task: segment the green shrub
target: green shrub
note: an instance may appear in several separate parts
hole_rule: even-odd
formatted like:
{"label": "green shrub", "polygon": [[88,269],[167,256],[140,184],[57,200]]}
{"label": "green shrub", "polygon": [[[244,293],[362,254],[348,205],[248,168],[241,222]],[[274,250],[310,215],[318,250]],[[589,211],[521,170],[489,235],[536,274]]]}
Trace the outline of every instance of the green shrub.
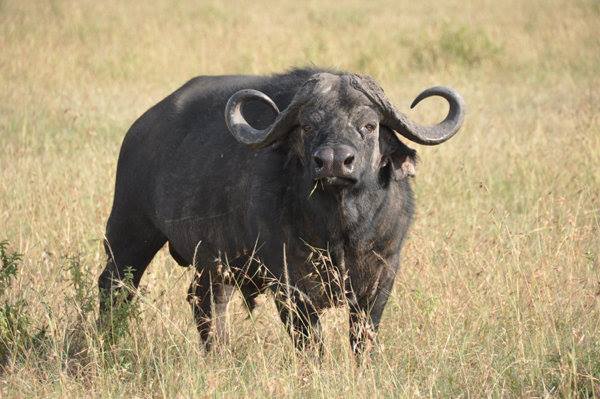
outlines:
{"label": "green shrub", "polygon": [[12,283],[16,276],[19,265],[22,259],[22,255],[17,252],[10,252],[8,241],[0,241],[0,366],[3,366],[11,357],[15,357],[29,349],[44,336],[45,331],[42,329],[34,333],[30,317],[28,311],[28,302],[20,296],[11,291]]}
{"label": "green shrub", "polygon": [[135,297],[136,290],[133,284],[133,276],[132,269],[129,267],[125,269],[124,278],[119,283],[119,287],[111,293],[104,293],[104,295],[112,295],[112,299],[106,299],[106,302],[111,304],[106,314],[100,315],[100,331],[104,338],[106,344],[112,345],[122,340],[122,338],[129,336],[129,322],[132,320],[139,320],[140,316],[140,309],[139,304]]}
{"label": "green shrub", "polygon": [[438,35],[432,38],[421,40],[413,46],[412,59],[415,64],[420,67],[442,67],[451,65],[472,66],[477,66],[487,60],[494,60],[501,53],[502,47],[496,43],[482,30],[469,28],[465,26],[454,27],[444,26],[438,34]]}

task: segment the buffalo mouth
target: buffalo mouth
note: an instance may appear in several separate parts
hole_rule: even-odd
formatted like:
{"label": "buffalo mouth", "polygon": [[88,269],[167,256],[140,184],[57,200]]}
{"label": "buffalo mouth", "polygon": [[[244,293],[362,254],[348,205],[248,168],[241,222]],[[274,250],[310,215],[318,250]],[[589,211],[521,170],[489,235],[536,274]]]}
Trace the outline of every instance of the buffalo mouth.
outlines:
{"label": "buffalo mouth", "polygon": [[341,187],[353,186],[356,182],[356,178],[347,177],[331,176],[323,177],[316,179],[317,183],[324,186]]}

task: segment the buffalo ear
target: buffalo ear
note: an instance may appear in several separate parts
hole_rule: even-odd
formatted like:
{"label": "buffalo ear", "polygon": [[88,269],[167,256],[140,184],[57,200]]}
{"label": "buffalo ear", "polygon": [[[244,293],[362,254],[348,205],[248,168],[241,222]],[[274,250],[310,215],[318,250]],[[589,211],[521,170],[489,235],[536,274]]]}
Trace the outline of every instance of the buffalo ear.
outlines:
{"label": "buffalo ear", "polygon": [[401,180],[407,177],[411,177],[415,176],[416,172],[417,155],[415,150],[408,147],[403,144],[397,150],[392,153],[390,157],[393,169],[394,169],[394,176],[396,180]]}
{"label": "buffalo ear", "polygon": [[405,145],[396,135],[392,130],[386,127],[382,126],[381,133],[381,151],[383,158],[384,164],[390,164],[394,180],[398,181],[408,177],[416,176],[416,166],[418,159],[417,154],[415,150]]}

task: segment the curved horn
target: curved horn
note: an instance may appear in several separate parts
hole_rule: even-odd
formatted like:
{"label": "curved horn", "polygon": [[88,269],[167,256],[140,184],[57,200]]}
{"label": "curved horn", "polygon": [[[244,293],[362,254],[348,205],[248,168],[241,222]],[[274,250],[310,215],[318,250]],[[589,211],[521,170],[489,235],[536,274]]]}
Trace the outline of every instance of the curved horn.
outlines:
{"label": "curved horn", "polygon": [[364,75],[352,75],[350,81],[353,87],[363,93],[372,101],[379,106],[383,114],[383,119],[382,123],[394,130],[399,134],[417,143],[427,145],[434,145],[442,143],[452,137],[460,128],[464,119],[465,107],[462,97],[454,90],[446,87],[440,86],[433,87],[425,90],[416,97],[411,106],[411,109],[424,99],[433,96],[440,96],[447,100],[449,104],[449,110],[448,114],[444,120],[438,124],[433,126],[422,126],[412,121],[405,115],[394,108],[385,95],[382,88],[371,77]]}
{"label": "curved horn", "polygon": [[[225,120],[228,128],[231,133],[239,142],[247,145],[253,148],[262,148],[272,143],[276,138],[274,132],[282,115],[273,100],[265,94],[259,91],[250,89],[245,89],[237,92],[230,97],[225,108]],[[253,128],[246,120],[242,114],[242,107],[248,100],[258,100],[268,105],[279,114],[277,118],[269,127],[262,130]]]}
{"label": "curved horn", "polygon": [[[291,102],[283,111],[279,112],[278,108],[271,98],[262,92],[251,89],[245,89],[237,92],[230,97],[225,108],[225,118],[227,126],[232,135],[240,142],[256,149],[263,148],[271,144],[290,131],[290,130],[297,122],[296,117],[299,110],[305,103],[311,99],[315,87],[323,80],[331,79],[333,75],[326,73],[316,73],[303,83],[294,96]],[[249,100],[257,100],[267,104],[279,114],[271,125],[263,130],[253,128],[244,118],[241,111],[242,106]]]}
{"label": "curved horn", "polygon": [[411,105],[411,109],[413,108],[424,99],[433,96],[440,96],[449,102],[449,111],[445,119],[438,124],[431,126],[423,126],[411,121],[407,116],[397,111],[390,104],[390,109],[388,110],[389,124],[391,128],[410,140],[423,145],[435,145],[440,144],[451,138],[460,128],[463,122],[465,113],[465,107],[464,102],[460,94],[450,88],[441,86],[437,86],[425,90],[418,95]]}

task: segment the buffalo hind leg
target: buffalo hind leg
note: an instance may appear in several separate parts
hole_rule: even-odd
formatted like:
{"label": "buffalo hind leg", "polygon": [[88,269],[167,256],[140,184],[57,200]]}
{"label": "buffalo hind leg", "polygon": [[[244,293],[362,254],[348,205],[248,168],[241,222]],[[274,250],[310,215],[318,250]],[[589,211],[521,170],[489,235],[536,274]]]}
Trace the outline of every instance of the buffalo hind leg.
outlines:
{"label": "buffalo hind leg", "polygon": [[104,329],[109,326],[111,333],[116,326],[112,324],[118,320],[121,325],[126,325],[126,319],[129,305],[133,296],[133,290],[138,287],[143,274],[155,254],[164,244],[166,240],[162,234],[148,223],[135,222],[130,220],[126,222],[116,222],[111,217],[107,226],[106,239],[104,245],[108,260],[105,268],[98,280],[100,298],[99,303],[100,316],[98,326]]}
{"label": "buffalo hind leg", "polygon": [[197,269],[192,282],[189,288],[187,299],[191,306],[194,319],[200,337],[201,345],[209,352],[215,345],[220,347],[228,341],[228,333],[226,320],[227,308],[235,287],[224,283],[220,278],[213,275],[205,269]]}

